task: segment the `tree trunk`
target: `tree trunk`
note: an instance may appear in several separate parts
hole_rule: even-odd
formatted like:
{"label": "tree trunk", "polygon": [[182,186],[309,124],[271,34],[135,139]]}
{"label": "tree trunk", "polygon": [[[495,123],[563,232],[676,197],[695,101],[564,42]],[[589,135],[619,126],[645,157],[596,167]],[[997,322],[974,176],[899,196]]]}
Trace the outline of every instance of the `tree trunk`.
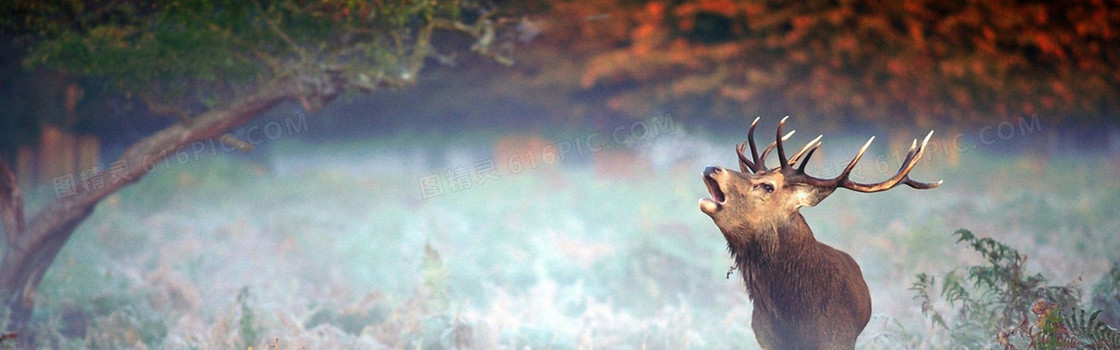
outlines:
{"label": "tree trunk", "polygon": [[[37,288],[45,272],[79,224],[91,214],[95,205],[104,198],[147,174],[157,162],[194,143],[218,136],[255,118],[283,101],[303,96],[295,84],[279,83],[261,89],[222,108],[209,111],[185,123],[176,124],[139,141],[128,148],[120,158],[101,174],[103,180],[97,184],[74,182],[72,192],[47,205],[25,224],[23,215],[22,202],[15,179],[6,165],[0,164],[0,212],[3,216],[7,247],[0,262],[0,315],[7,318],[7,332],[15,333],[21,343],[30,344],[34,335],[27,332]],[[325,102],[332,98],[334,94],[316,97]]]}
{"label": "tree trunk", "polygon": [[31,226],[22,235],[43,237],[33,245],[25,249],[18,249],[14,246],[9,246],[0,265],[0,296],[7,311],[7,326],[9,331],[21,336],[22,340],[30,340],[29,334],[25,333],[34,305],[34,297],[38,286],[45,272],[75,229],[92,211],[93,205],[83,208],[73,207],[65,209],[64,212],[54,212],[58,215],[40,223],[33,220]]}

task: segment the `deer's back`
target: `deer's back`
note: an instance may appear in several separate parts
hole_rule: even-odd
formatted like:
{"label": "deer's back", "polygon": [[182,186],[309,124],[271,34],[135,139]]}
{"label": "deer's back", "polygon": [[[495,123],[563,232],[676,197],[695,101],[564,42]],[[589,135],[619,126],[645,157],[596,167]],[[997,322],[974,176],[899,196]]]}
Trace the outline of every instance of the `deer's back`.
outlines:
{"label": "deer's back", "polygon": [[772,264],[753,266],[756,270],[751,272],[755,281],[748,281],[748,288],[755,305],[753,313],[752,327],[763,349],[853,349],[856,339],[870,319],[871,305],[869,292],[858,265],[848,254],[817,242],[819,246],[817,252],[785,261],[777,261]]}

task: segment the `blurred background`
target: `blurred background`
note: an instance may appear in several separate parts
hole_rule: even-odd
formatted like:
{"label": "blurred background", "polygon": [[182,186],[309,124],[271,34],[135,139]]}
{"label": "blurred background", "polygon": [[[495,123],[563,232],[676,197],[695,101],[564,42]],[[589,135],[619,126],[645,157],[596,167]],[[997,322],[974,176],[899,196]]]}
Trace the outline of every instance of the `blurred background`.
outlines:
{"label": "blurred background", "polygon": [[[769,140],[784,115],[797,147],[822,133],[824,146],[807,169],[810,174],[834,177],[870,135],[877,139],[853,175],[857,181],[878,182],[894,174],[912,140],[935,130],[929,149],[910,177],[946,184],[925,192],[903,187],[872,195],[841,191],[803,213],[819,240],[849,253],[860,263],[872,293],[874,314],[858,348],[944,348],[954,344],[954,333],[925,317],[926,306],[942,309],[949,319],[956,305],[943,301],[924,306],[912,288],[919,273],[938,275],[985,260],[956,242],[953,232],[961,228],[1007,243],[1026,256],[1025,271],[1080,290],[1082,306],[1118,317],[1117,270],[1120,236],[1120,4],[1099,1],[1053,4],[1043,2],[811,1],[793,4],[761,1],[549,1],[497,2],[491,56],[470,54],[470,40],[450,35],[432,40],[445,46],[408,86],[342,95],[312,113],[296,102],[282,103],[229,133],[253,147],[246,153],[216,139],[194,143],[158,163],[142,180],[104,199],[68,242],[40,285],[33,322],[47,347],[166,348],[512,348],[706,349],[757,348],[750,327],[751,306],[738,273],[730,273],[725,240],[695,203],[708,195],[699,175],[705,165],[736,166],[734,146],[745,139],[748,122],[761,115],[760,140]],[[116,161],[131,144],[181,121],[151,106],[142,90],[113,79],[119,70],[50,61],[59,52],[29,38],[46,30],[31,20],[42,7],[8,4],[0,69],[0,156],[13,170],[26,197],[28,214],[67,195],[66,181],[84,182]],[[201,112],[220,104],[225,92],[183,92],[186,110]],[[162,67],[227,58],[203,51],[196,56],[153,56]],[[155,75],[151,89],[172,94],[180,78]],[[110,13],[112,5],[88,5]]]}

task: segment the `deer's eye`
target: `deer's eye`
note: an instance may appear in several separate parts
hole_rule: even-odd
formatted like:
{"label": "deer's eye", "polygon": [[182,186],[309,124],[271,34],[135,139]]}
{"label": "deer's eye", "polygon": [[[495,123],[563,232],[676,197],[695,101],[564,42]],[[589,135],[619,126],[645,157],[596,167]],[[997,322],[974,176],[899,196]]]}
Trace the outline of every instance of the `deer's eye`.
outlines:
{"label": "deer's eye", "polygon": [[754,188],[760,188],[768,193],[772,193],[774,191],[774,187],[770,184],[766,183],[762,183],[758,184],[755,184]]}

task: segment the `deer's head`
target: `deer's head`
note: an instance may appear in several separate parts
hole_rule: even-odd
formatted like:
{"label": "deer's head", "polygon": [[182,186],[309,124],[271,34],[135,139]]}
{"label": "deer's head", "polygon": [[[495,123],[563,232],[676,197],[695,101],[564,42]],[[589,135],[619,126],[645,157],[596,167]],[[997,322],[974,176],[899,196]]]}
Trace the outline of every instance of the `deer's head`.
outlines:
{"label": "deer's head", "polygon": [[[749,129],[747,142],[736,146],[741,172],[719,167],[707,167],[702,174],[711,197],[701,199],[699,203],[700,210],[711,217],[733,247],[742,246],[772,237],[762,237],[789,231],[781,229],[797,222],[799,208],[814,206],[838,188],[845,188],[859,192],[879,192],[904,184],[917,189],[927,189],[939,186],[942,182],[926,183],[914,181],[907,176],[924,152],[933,131],[919,144],[915,138],[897,174],[883,182],[872,184],[862,184],[850,180],[849,175],[874,139],[869,139],[839,175],[832,179],[821,179],[806,174],[804,170],[809,159],[821,145],[821,135],[809,142],[791,157],[787,157],[783,144],[793,133],[781,134],[786,118],[779,123],[775,141],[759,154],[754,141],[754,131],[760,119],[756,118]],[[776,148],[780,165],[776,168],[768,169],[764,163],[766,156]],[[808,230],[792,230],[791,232],[812,235]],[[743,153],[750,146],[750,159]]]}

